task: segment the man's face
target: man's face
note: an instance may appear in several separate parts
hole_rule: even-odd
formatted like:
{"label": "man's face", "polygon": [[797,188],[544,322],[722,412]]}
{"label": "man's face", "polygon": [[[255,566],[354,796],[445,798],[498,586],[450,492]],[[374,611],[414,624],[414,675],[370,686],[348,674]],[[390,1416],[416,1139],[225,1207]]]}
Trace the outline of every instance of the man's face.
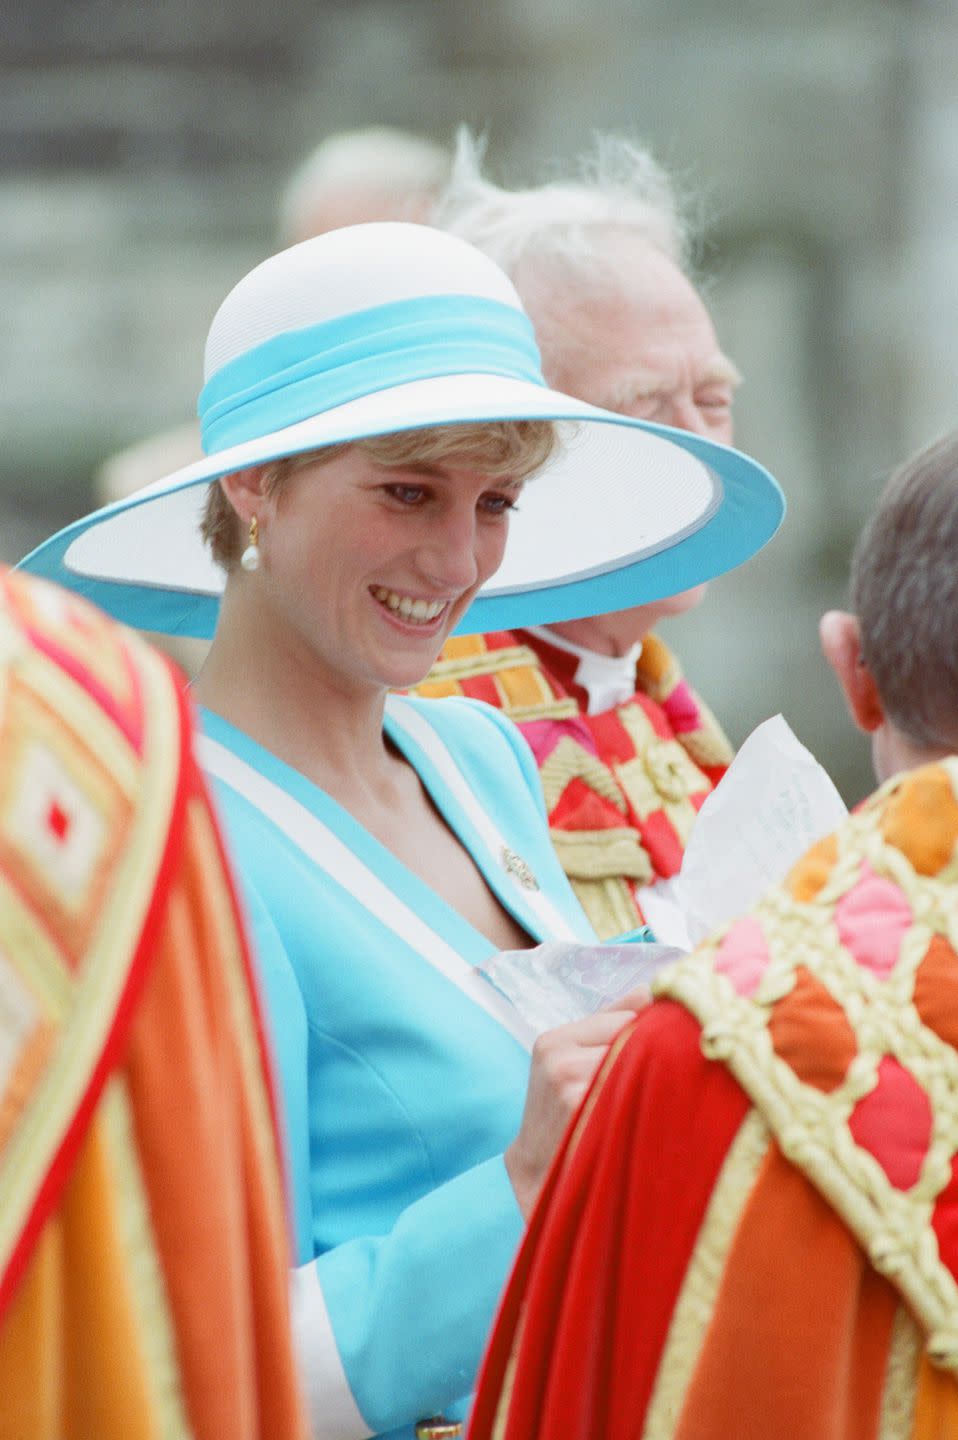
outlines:
{"label": "man's face", "polygon": [[[710,316],[697,292],[674,263],[644,241],[622,231],[609,234],[605,270],[594,292],[575,293],[562,271],[542,264],[517,276],[517,286],[537,332],[546,379],[558,389],[617,413],[670,425],[729,445],[733,439],[732,405],[740,374],[720,348]],[[611,653],[619,653],[643,637],[662,616],[684,612],[702,600],[704,585],[654,603],[602,617],[602,636],[615,642]],[[577,621],[577,637],[585,643],[598,643]]]}
{"label": "man's face", "polygon": [[547,269],[538,277],[530,277],[521,289],[539,336],[546,379],[558,388],[587,401],[622,414],[670,425],[725,443],[733,442],[732,404],[739,377],[736,368],[720,348],[709,314],[694,288],[673,262],[643,241],[621,233],[608,237],[608,267],[617,277],[592,294],[571,295],[552,278],[551,294]]}

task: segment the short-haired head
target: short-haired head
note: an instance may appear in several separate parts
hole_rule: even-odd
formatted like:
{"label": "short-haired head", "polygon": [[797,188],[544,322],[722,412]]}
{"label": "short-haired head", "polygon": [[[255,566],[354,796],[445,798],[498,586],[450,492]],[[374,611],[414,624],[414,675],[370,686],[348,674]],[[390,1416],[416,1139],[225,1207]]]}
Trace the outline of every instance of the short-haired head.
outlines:
{"label": "short-haired head", "polygon": [[958,430],[924,448],[892,475],[855,548],[851,570],[851,601],[860,626],[861,657],[873,677],[887,718],[916,746],[931,749],[958,749]]}
{"label": "short-haired head", "polygon": [[425,221],[438,194],[449,175],[450,151],[427,137],[391,126],[371,126],[336,133],[325,138],[296,168],[284,188],[279,205],[279,234],[283,245],[290,245],[341,226],[378,220]]}

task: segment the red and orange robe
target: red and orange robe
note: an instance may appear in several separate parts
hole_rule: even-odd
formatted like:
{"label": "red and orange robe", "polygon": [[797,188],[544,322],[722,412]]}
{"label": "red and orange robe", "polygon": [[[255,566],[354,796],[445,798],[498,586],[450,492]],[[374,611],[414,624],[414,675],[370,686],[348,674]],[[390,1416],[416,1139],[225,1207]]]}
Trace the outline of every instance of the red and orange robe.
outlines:
{"label": "red and orange robe", "polygon": [[249,960],[220,841],[191,751],[191,720],[174,671],[142,642],[75,598],[19,575],[0,575],[0,1437],[4,1440],[102,1440],[249,1440],[304,1435],[287,1315],[288,1242],[275,1114]]}
{"label": "red and orange robe", "polygon": [[526,630],[451,638],[419,693],[425,696],[465,695],[497,706],[518,724],[536,757],[545,795],[552,839],[561,863],[599,937],[612,938],[642,923],[640,888],[676,874],[697,812],[732,760],[732,748],[712,715],[687,683],[674,656],[655,635],[646,636],[637,665],[635,694],[623,703],[596,715],[588,715],[586,693],[574,682],[578,658]]}
{"label": "red and orange robe", "polygon": [[944,1440],[958,1431],[958,758],[894,778],[746,915],[723,929],[657,981],[657,1002],[620,1035],[564,1143],[534,1215],[502,1306],[481,1375],[470,1440],[729,1440]]}

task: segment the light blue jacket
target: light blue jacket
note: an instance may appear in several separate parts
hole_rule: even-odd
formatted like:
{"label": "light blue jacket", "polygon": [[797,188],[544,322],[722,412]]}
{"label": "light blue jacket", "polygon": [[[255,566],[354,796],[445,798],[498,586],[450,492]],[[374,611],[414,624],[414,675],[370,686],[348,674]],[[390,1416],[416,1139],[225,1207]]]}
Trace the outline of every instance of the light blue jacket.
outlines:
{"label": "light blue jacket", "polygon": [[[411,1437],[416,1420],[435,1414],[463,1418],[494,1309],[522,1230],[521,1217],[502,1161],[519,1127],[528,1077],[529,1052],[510,1029],[510,1008],[472,968],[492,953],[492,945],[319,788],[218,717],[205,714],[202,758],[211,774],[252,924],[284,1099],[296,1224],[297,1268],[293,1280],[294,1325],[316,1432],[333,1440],[357,1440],[370,1434]],[[504,905],[535,939],[595,937],[552,851],[535,762],[518,731],[493,708],[459,698],[439,701],[389,699],[385,727]]]}

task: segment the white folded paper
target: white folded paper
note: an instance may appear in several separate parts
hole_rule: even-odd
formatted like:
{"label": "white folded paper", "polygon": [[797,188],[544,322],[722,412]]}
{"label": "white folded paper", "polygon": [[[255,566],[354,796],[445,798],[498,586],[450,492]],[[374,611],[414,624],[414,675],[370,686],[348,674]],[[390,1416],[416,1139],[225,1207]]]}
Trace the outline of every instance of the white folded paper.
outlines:
{"label": "white folded paper", "polygon": [[747,911],[771,885],[780,882],[811,845],[834,830],[848,812],[827,772],[794,734],[780,714],[759,725],[745,741],[725,776],[705,801],[693,827],[678,877],[640,891],[639,899],[648,922],[659,940],[690,949],[717,925]]}
{"label": "white folded paper", "polygon": [[582,1018],[614,1003],[640,985],[649,984],[657,970],[684,953],[674,947],[650,942],[587,945],[567,942],[548,942],[529,949],[497,953],[477,968],[512,1002],[534,1036],[556,1026]]}
{"label": "white folded paper", "polygon": [[584,945],[553,941],[530,949],[497,953],[477,968],[514,1004],[533,1036],[611,1005],[639,985],[649,983],[658,969],[690,950],[717,925],[748,910],[769,886],[781,881],[807,848],[835,828],[848,812],[827,772],[798,740],[780,714],[761,724],[745,741],[723,779],[703,805],[691,833],[679,876],[640,891],[642,910],[659,943]]}

